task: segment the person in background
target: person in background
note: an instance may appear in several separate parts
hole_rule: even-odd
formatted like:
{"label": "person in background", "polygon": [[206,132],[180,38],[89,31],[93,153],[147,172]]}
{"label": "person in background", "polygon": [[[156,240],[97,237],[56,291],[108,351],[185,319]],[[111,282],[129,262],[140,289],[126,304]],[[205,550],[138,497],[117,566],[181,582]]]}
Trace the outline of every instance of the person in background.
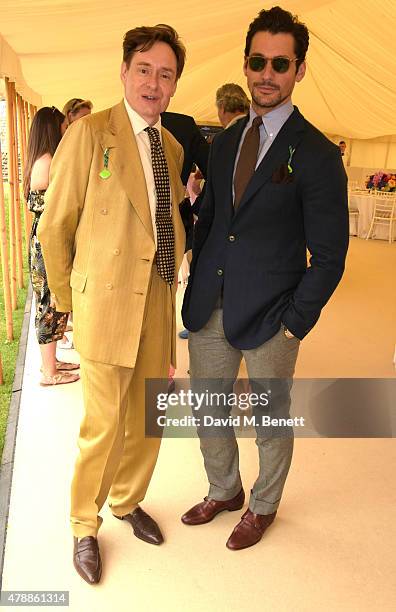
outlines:
{"label": "person in background", "polygon": [[85,116],[91,114],[93,106],[92,102],[89,100],[85,100],[78,98],[72,98],[64,105],[63,110],[63,114],[65,115],[67,122],[67,126],[80,118]]}
{"label": "person in background", "polygon": [[36,312],[35,320],[36,334],[40,349],[42,363],[41,368],[42,374],[40,386],[48,386],[71,383],[79,380],[79,375],[71,372],[79,368],[78,364],[56,361],[56,342],[63,337],[67,322],[68,312],[57,312],[53,306],[50,292],[40,243],[37,237],[37,228],[39,220],[44,209],[44,195],[49,183],[49,175],[52,158],[62,137],[62,127],[65,117],[56,107],[42,107],[36,114],[33,119],[28,142],[27,159],[24,175],[24,193],[29,209],[34,215],[29,243],[28,259],[31,282],[35,298]]}
{"label": "person in background", "polygon": [[217,90],[216,95],[216,104],[220,123],[225,129],[230,127],[237,121],[245,116],[249,111],[250,105],[250,101],[242,87],[234,83],[226,83]]}
{"label": "person in background", "polygon": [[[192,116],[166,111],[161,114],[161,119],[162,125],[171,132],[178,142],[182,145],[184,153],[184,160],[181,175],[182,184],[187,187],[194,165],[194,172],[197,171],[197,176],[206,179],[208,158],[210,146],[200,131]],[[187,244],[192,241],[193,210],[190,210],[193,203],[186,200],[182,204],[183,208],[181,212],[187,235],[187,240],[186,251],[192,248]],[[169,373],[169,392],[173,391],[175,387],[174,378],[175,369],[172,364]],[[177,333],[181,339],[188,339],[188,331],[184,329]],[[184,259],[184,268],[189,268],[189,256],[187,252]],[[196,203],[195,209],[199,209],[199,202]],[[199,169],[195,171],[195,165]]]}
{"label": "person in background", "polygon": [[[181,215],[186,229],[186,250],[181,268],[179,272],[179,279],[184,287],[187,283],[192,255],[192,246],[194,219],[198,218],[199,204],[198,200],[202,193],[202,186],[204,182],[204,177],[198,167],[194,164],[186,185],[186,196],[180,207]],[[175,373],[175,368],[171,366],[169,374],[169,385],[168,389],[169,393],[173,392],[175,388],[175,383],[173,378]],[[178,333],[179,338],[184,340],[188,338],[188,330],[185,328]]]}
{"label": "person in background", "polygon": [[341,140],[338,144],[341,154],[342,160],[345,168],[348,164],[349,158],[347,150],[346,142],[343,140]]}
{"label": "person in background", "polygon": [[209,154],[209,145],[201,133],[199,128],[192,117],[187,115],[171,112],[163,112],[161,115],[161,123],[176,139],[183,146],[184,158],[181,179],[184,186],[186,186],[194,164],[199,168],[204,178],[206,178],[208,158]]}

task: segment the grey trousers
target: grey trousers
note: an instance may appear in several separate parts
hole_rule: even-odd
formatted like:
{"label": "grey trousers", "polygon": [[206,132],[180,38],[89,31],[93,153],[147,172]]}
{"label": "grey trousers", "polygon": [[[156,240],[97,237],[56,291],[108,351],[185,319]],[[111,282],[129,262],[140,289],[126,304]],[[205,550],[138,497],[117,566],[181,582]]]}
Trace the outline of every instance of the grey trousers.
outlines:
{"label": "grey trousers", "polygon": [[[231,346],[224,335],[222,308],[216,308],[207,324],[198,332],[189,332],[189,343],[191,388],[193,392],[205,389],[230,393],[237,377],[242,357],[245,359],[248,374],[253,392],[259,392],[265,379],[275,391],[273,398],[272,415],[285,417],[289,416],[290,400],[290,391],[300,342],[297,338],[287,339],[282,326],[278,333],[258,348],[249,350],[240,350]],[[294,438],[292,428],[288,428],[287,434],[277,435],[256,427],[256,440],[259,456],[259,475],[251,490],[249,507],[252,512],[260,514],[270,514],[277,510],[291,462]],[[225,435],[208,434],[208,429],[199,428],[200,445],[206,471],[210,486],[208,496],[213,499],[223,501],[232,498],[238,494],[242,486],[239,470],[239,455],[234,429],[230,426]],[[214,408],[210,406],[202,407],[207,413],[220,418],[228,416],[231,410],[229,405],[221,405]]]}

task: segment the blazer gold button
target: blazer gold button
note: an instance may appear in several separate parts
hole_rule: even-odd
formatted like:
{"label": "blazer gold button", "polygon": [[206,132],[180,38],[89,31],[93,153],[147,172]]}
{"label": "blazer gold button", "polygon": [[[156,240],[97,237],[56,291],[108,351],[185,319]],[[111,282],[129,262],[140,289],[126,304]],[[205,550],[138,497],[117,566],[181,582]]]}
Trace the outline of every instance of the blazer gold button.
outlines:
{"label": "blazer gold button", "polygon": [[236,239],[234,235],[230,235],[228,238],[228,239],[230,242],[234,242],[235,240]]}
{"label": "blazer gold button", "polygon": [[118,249],[114,249],[113,253],[115,254],[113,255],[118,255],[120,254],[120,250]]}
{"label": "blazer gold button", "polygon": [[107,283],[106,285],[106,289],[110,290],[113,289],[113,285],[111,283]]}
{"label": "blazer gold button", "polygon": [[100,211],[102,215],[106,215],[108,214],[108,210],[106,208],[102,208],[104,209],[100,209],[102,210]]}
{"label": "blazer gold button", "polygon": [[217,273],[220,277],[221,276],[223,275],[223,270],[219,268],[218,270],[217,268]]}

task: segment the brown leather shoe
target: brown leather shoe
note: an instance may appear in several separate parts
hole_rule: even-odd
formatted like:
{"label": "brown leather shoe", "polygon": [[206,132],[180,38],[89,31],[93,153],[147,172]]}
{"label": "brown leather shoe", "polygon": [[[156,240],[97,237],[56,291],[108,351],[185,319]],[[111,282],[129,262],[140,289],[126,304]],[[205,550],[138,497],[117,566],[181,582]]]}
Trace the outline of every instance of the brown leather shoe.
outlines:
{"label": "brown leather shoe", "polygon": [[74,537],[74,549],[73,560],[74,566],[78,573],[87,583],[92,584],[98,583],[101,577],[102,569],[102,565],[97,538],[91,536],[87,536],[78,541],[78,538]]}
{"label": "brown leather shoe", "polygon": [[135,536],[144,541],[151,544],[159,545],[165,541],[157,523],[145,512],[138,506],[133,512],[121,517],[114,515],[116,519],[125,520],[132,525]]}
{"label": "brown leather shoe", "polygon": [[181,519],[184,524],[191,525],[198,525],[207,523],[213,520],[216,515],[223,511],[233,511],[240,510],[244,504],[245,494],[243,488],[233,499],[223,501],[218,501],[205,497],[203,502],[198,503],[183,515]]}
{"label": "brown leather shoe", "polygon": [[240,522],[236,526],[233,531],[226,544],[227,547],[232,550],[238,550],[252,546],[260,541],[264,533],[274,520],[276,515],[276,510],[273,514],[265,515],[257,514],[253,513],[248,509],[243,515]]}

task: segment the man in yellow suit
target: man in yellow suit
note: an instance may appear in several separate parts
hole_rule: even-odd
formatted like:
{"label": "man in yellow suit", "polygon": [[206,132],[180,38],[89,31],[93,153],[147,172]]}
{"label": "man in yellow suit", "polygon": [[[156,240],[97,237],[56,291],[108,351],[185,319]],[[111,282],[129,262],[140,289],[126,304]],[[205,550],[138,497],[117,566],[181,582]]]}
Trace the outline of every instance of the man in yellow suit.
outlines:
{"label": "man in yellow suit", "polygon": [[184,253],[185,234],[178,207],[185,194],[179,176],[183,161],[183,149],[168,131],[161,127],[160,115],[168,106],[184,66],[185,49],[172,27],[161,24],[153,27],[141,27],[128,31],[124,37],[121,76],[125,93],[124,101],[111,108],[83,118],[69,128],[54,157],[39,230],[49,284],[58,311],[73,311],[75,345],[80,354],[85,412],[80,430],[79,453],[72,482],[71,521],[74,538],[74,566],[82,578],[91,584],[99,582],[102,569],[97,535],[102,519],[97,515],[109,494],[113,516],[129,521],[137,537],[154,544],[161,544],[163,538],[157,523],[137,505],[144,499],[158,455],[160,438],[145,438],[145,379],[167,379],[170,362],[175,363],[175,278]]}

